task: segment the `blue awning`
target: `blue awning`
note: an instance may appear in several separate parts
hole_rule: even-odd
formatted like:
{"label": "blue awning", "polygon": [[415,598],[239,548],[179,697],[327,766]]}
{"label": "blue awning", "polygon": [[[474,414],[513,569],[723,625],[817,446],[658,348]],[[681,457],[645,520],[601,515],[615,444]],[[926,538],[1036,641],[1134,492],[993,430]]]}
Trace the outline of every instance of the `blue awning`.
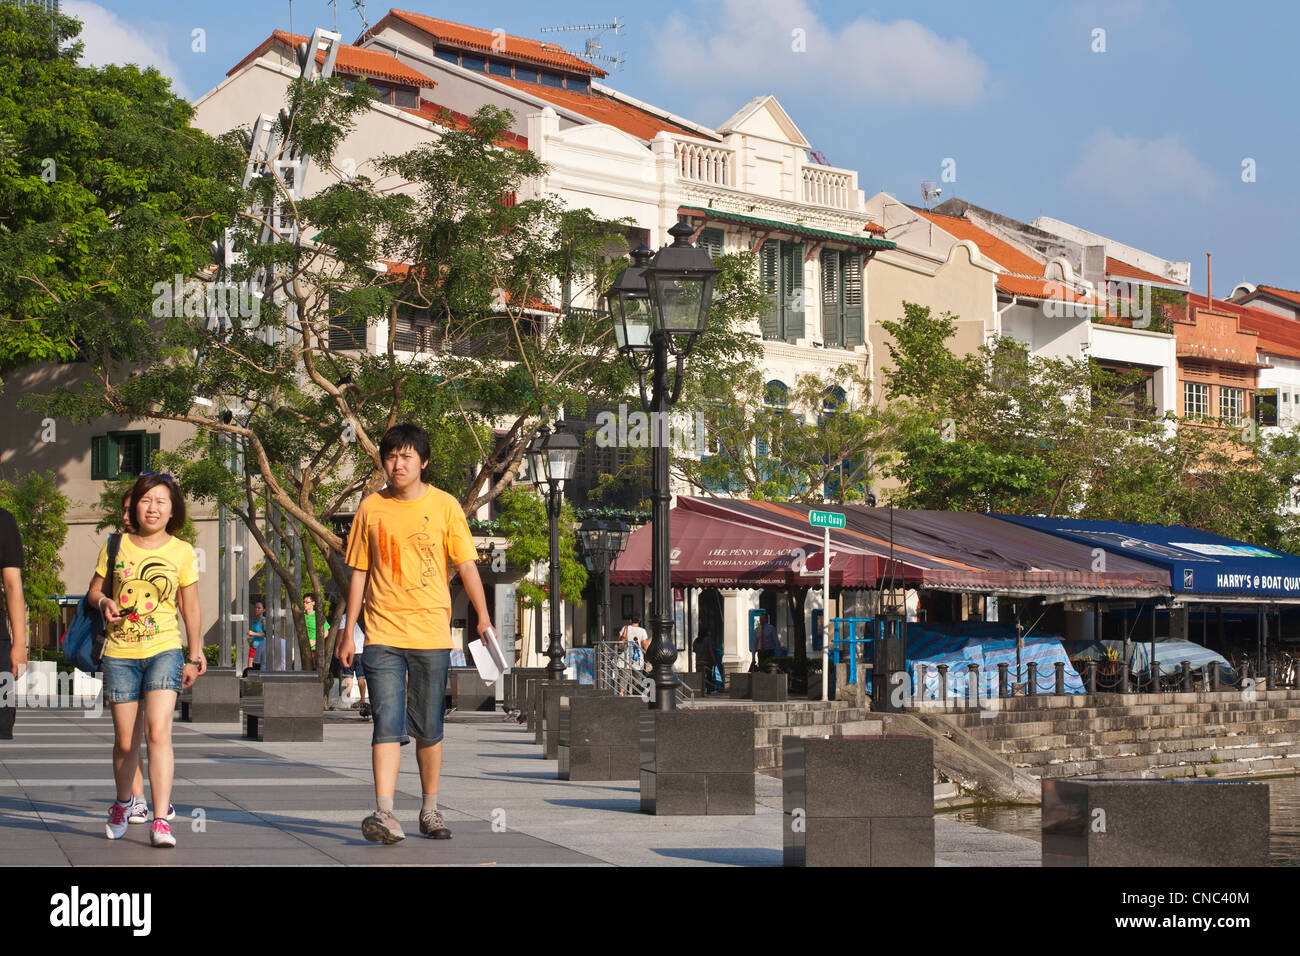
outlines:
{"label": "blue awning", "polygon": [[994,515],[1000,519],[1102,549],[1106,554],[1117,555],[1169,569],[1173,593],[1186,599],[1197,595],[1209,598],[1235,597],[1300,604],[1300,557],[1186,527],[1126,523],[1080,519]]}

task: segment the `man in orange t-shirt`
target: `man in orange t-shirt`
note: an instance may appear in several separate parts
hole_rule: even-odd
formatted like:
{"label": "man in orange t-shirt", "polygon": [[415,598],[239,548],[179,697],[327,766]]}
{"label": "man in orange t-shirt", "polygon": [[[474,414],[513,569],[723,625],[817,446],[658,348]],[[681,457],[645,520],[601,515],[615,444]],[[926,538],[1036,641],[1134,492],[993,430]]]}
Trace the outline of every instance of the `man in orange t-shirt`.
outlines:
{"label": "man in orange t-shirt", "polygon": [[477,553],[461,505],[450,495],[421,481],[431,453],[426,431],[410,423],[390,427],[381,440],[380,453],[389,485],[362,501],[352,525],[345,558],[352,571],[345,623],[336,653],[344,667],[350,667],[355,650],[352,633],[364,600],[366,619],[365,665],[373,718],[372,759],[378,810],[362,822],[365,839],[391,845],[405,836],[394,813],[394,794],[400,766],[400,745],[414,735],[423,793],[419,832],[435,840],[452,837],[436,805],[442,756],[444,692],[451,650],[449,566],[454,566],[477,614],[479,637],[492,627],[476,563]]}

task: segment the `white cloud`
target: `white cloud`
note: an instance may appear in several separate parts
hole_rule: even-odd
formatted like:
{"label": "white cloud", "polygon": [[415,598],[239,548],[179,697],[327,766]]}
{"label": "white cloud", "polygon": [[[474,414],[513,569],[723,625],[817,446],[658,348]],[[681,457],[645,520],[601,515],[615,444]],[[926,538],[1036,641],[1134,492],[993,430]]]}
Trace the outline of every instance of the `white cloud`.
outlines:
{"label": "white cloud", "polygon": [[825,89],[837,99],[900,103],[969,103],[981,95],[989,69],[962,38],[946,39],[914,20],[878,21],[862,17],[836,29],[825,25],[803,0],[724,0],[721,10],[703,5],[696,16],[671,15],[656,41],[656,55],[665,76],[680,83],[703,86],[768,87],[775,81],[802,89]]}
{"label": "white cloud", "polygon": [[155,67],[165,76],[171,79],[173,88],[178,95],[188,99],[190,95],[181,77],[181,71],[166,51],[166,41],[160,30],[129,24],[114,13],[97,4],[78,0],[64,0],[60,8],[63,13],[82,21],[83,27],[78,39],[85,45],[81,62],[85,66],[102,66],[108,64],[134,64],[142,68]]}
{"label": "white cloud", "polygon": [[1078,163],[1067,175],[1068,183],[1084,192],[1142,205],[1172,197],[1193,197],[1200,200],[1209,199],[1216,176],[1176,136],[1171,135],[1149,140],[1119,135],[1106,128],[1094,133],[1082,144]]}

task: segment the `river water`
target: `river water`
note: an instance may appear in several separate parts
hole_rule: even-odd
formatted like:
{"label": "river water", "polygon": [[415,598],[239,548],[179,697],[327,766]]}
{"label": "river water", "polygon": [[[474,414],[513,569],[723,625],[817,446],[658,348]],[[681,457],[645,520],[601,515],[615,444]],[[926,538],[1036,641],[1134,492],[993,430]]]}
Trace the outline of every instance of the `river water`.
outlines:
{"label": "river water", "polygon": [[[1300,867],[1300,776],[1262,779],[1258,781],[1270,785],[1270,865]],[[972,807],[950,812],[946,817],[992,830],[1023,836],[1041,843],[1041,812],[1039,807]]]}

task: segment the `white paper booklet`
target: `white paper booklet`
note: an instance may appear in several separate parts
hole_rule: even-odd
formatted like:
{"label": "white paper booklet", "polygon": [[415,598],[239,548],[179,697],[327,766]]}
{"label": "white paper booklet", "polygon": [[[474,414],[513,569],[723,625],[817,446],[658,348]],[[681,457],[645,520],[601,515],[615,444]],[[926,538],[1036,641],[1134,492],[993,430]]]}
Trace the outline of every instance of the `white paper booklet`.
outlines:
{"label": "white paper booklet", "polygon": [[477,639],[468,643],[476,667],[482,679],[488,683],[494,683],[508,668],[494,630],[489,628],[481,640]]}

